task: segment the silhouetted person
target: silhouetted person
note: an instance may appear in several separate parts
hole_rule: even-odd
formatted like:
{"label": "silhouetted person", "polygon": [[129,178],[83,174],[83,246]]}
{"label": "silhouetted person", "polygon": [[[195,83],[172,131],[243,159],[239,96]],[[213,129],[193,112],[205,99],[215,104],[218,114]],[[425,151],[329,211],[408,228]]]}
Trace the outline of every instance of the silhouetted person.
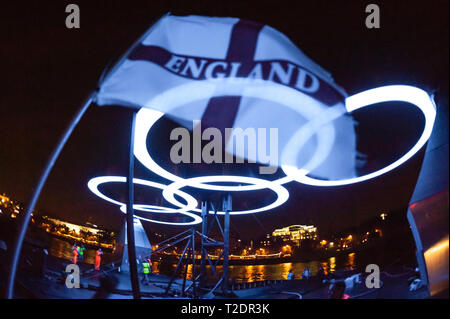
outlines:
{"label": "silhouetted person", "polygon": [[79,258],[80,261],[83,261],[84,259],[84,254],[86,249],[84,245],[83,244],[80,246],[78,246]]}
{"label": "silhouetted person", "polygon": [[149,263],[149,258],[145,258],[141,264],[142,266],[142,271],[143,277],[141,282],[145,284],[149,284],[149,275],[151,271],[151,266],[150,264],[151,260]]}
{"label": "silhouetted person", "polygon": [[101,270],[100,269],[101,259],[101,255],[102,257],[103,253],[101,249],[102,248],[98,248],[98,250],[96,252],[95,263],[95,267],[93,268],[97,271]]}
{"label": "silhouetted person", "polygon": [[290,269],[287,275],[287,280],[292,280],[296,277],[295,276],[292,269]]}
{"label": "silhouetted person", "polygon": [[308,267],[306,267],[302,274],[302,278],[308,280],[310,278],[311,274],[311,273]]}
{"label": "silhouetted person", "polygon": [[339,282],[335,282],[330,289],[330,299],[349,299],[350,297],[349,295],[345,294],[345,291],[346,287],[345,282],[341,281],[337,281]]}
{"label": "silhouetted person", "polygon": [[324,268],[321,265],[318,270],[317,275],[316,275],[319,281],[322,282],[324,280],[325,276]]}
{"label": "silhouetted person", "polygon": [[118,278],[112,275],[104,275],[100,280],[100,286],[99,288],[93,297],[93,299],[106,299],[115,289],[118,283]]}
{"label": "silhouetted person", "polygon": [[72,247],[72,256],[73,254],[72,262],[73,264],[77,264],[79,253],[78,248],[76,244],[75,243]]}

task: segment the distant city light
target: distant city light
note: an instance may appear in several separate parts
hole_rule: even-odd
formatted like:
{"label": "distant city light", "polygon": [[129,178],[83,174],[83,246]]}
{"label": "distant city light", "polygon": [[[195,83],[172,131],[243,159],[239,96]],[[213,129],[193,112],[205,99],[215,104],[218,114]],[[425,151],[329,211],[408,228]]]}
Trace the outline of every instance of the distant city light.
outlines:
{"label": "distant city light", "polygon": [[292,225],[287,227],[276,229],[272,232],[272,236],[275,237],[289,237],[291,241],[292,240],[313,239],[317,239],[317,229],[315,226],[309,225]]}

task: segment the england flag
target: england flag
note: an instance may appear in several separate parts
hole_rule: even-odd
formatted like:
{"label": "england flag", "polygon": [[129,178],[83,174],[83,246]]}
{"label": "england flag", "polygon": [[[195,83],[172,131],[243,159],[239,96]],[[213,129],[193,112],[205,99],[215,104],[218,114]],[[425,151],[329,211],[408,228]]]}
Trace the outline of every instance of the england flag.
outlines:
{"label": "england flag", "polygon": [[[346,92],[335,84],[330,74],[309,58],[284,35],[269,26],[236,18],[166,15],[150,28],[109,73],[100,85],[96,100],[97,105],[119,105],[156,110],[191,129],[193,120],[201,120],[202,128],[215,127],[223,131],[224,128],[256,129],[277,129],[276,139],[277,167],[284,164],[304,168],[314,177],[324,179],[341,179],[355,177],[355,143],[354,120],[345,110]],[[251,149],[237,148],[228,140],[224,149],[235,156],[262,163]]]}

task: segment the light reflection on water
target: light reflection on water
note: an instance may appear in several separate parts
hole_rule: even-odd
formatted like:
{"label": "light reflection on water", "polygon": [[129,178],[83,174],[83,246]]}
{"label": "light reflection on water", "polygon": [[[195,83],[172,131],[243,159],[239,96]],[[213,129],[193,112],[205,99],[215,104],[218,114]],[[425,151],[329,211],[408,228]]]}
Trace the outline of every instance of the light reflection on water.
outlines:
{"label": "light reflection on water", "polygon": [[[49,250],[50,255],[63,259],[70,260],[73,258],[72,249],[72,244],[66,241],[56,238],[52,238]],[[86,247],[87,248],[84,253],[83,263],[94,264],[95,262],[96,249],[92,248]],[[103,262],[107,263],[112,258],[112,254],[105,251],[102,257],[102,264]]]}
{"label": "light reflection on water", "polygon": [[[229,265],[229,278],[233,279],[237,282],[251,282],[263,280],[275,280],[286,279],[289,270],[292,269],[295,275],[298,280],[307,266],[310,270],[312,275],[316,274],[321,265],[324,269],[325,274],[329,274],[341,269],[356,269],[355,253],[336,257],[331,257],[326,260],[305,262],[292,262],[276,264],[260,265]],[[54,238],[51,243],[50,250],[51,255],[68,260],[72,259],[71,244],[65,241]],[[176,267],[176,264],[170,264],[162,262],[153,262],[152,272],[157,274],[172,275]],[[89,247],[85,253],[84,262],[90,264],[94,264],[95,258],[95,249]],[[106,263],[112,258],[112,254],[105,252],[102,259],[102,263]],[[192,265],[188,265],[187,279],[192,280]],[[214,276],[208,264],[207,269],[208,276],[210,280],[214,281]],[[216,268],[219,278],[222,273],[222,266],[220,265]],[[197,260],[195,271],[198,274],[200,267]],[[184,268],[179,270],[178,275],[180,278]]]}
{"label": "light reflection on water", "polygon": [[[307,266],[314,276],[321,265],[324,269],[326,275],[341,269],[352,270],[356,268],[355,257],[355,253],[351,254],[337,257],[332,257],[324,261],[297,262],[263,265],[229,265],[229,277],[232,281],[233,277],[237,283],[242,282],[251,282],[263,280],[275,280],[286,279],[289,270],[292,269],[295,275],[298,280]],[[177,266],[174,264],[172,265],[159,262],[153,262],[153,272],[159,274],[171,275]],[[188,265],[187,279],[192,280],[192,265]],[[207,266],[207,271],[209,279],[214,280],[214,276],[211,271],[209,266]],[[222,266],[218,265],[216,270],[220,278],[222,271]],[[197,263],[195,270],[197,275],[200,269]],[[180,277],[182,272],[180,268],[179,273]]]}
{"label": "light reflection on water", "polygon": [[[329,260],[329,269],[327,269],[327,272],[333,273],[335,271],[336,267],[336,258],[334,257],[330,257]],[[326,269],[325,267],[324,269]]]}

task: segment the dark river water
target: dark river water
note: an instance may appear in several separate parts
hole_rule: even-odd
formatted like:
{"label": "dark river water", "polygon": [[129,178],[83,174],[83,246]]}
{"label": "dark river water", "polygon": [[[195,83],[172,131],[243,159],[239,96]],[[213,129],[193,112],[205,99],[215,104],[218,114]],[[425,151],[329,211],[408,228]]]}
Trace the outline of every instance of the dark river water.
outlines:
{"label": "dark river water", "polygon": [[[351,254],[328,258],[329,259],[321,261],[299,262],[292,262],[276,264],[262,265],[229,265],[229,278],[233,279],[237,282],[251,282],[263,280],[275,280],[286,279],[289,270],[292,269],[296,277],[299,278],[307,266],[314,276],[321,265],[324,269],[326,274],[335,272],[338,268],[339,270],[346,269],[351,270],[356,269],[356,253],[351,253]],[[176,267],[175,265],[153,262],[153,272],[168,275],[172,274]],[[192,265],[188,265],[187,279],[192,279]],[[209,267],[208,265],[207,270],[210,279],[214,279],[212,272],[208,271]],[[220,278],[222,266],[217,266],[217,271]],[[199,266],[196,264],[196,274],[199,270]]]}
{"label": "dark river water", "polygon": [[[52,256],[68,260],[70,260],[73,258],[72,251],[72,244],[66,241],[53,237],[52,236],[49,252]],[[96,249],[87,248],[84,253],[84,258],[83,262],[90,264],[94,264],[95,262]],[[102,263],[107,263],[112,262],[112,253],[104,252],[102,259]]]}
{"label": "dark river water", "polygon": [[[313,276],[316,274],[320,266],[324,267],[325,273],[332,273],[336,270],[340,270],[345,269],[352,270],[357,268],[357,264],[358,258],[357,253],[350,253],[350,254],[333,257],[320,261],[298,262],[264,265],[233,265],[229,266],[229,278],[234,278],[236,282],[250,282],[262,280],[275,280],[286,279],[287,274],[291,268],[298,279],[307,266],[310,270]],[[68,260],[72,259],[71,244],[63,240],[53,238],[51,242],[50,251],[50,255]],[[158,274],[171,275],[176,268],[175,264],[160,262],[154,262],[152,272]],[[90,264],[94,264],[95,254],[95,249],[88,248],[85,253],[84,262]],[[102,264],[107,263],[112,261],[112,253],[105,252],[102,259]],[[192,265],[189,264],[187,278],[192,279]],[[220,277],[222,267],[218,266],[217,271]],[[212,280],[214,278],[211,271],[207,271]],[[199,270],[199,266],[196,264],[196,274]]]}

